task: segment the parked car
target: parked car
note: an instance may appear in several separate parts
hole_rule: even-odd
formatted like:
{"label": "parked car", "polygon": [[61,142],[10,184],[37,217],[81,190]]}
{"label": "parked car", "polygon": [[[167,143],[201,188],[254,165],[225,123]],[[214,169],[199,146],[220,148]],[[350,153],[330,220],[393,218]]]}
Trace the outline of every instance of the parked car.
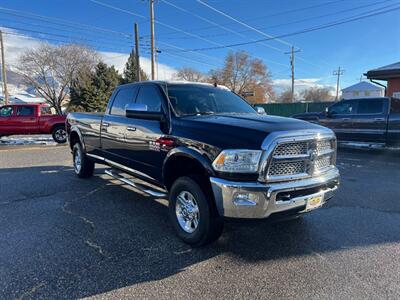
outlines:
{"label": "parked car", "polygon": [[332,105],[322,112],[318,113],[307,113],[295,115],[292,117],[299,119],[305,120],[325,126],[333,130],[336,135],[338,140],[345,143],[357,143],[369,145],[374,144],[380,146],[400,147],[400,99],[382,97],[380,98],[373,98],[351,99],[343,100]]}
{"label": "parked car", "polygon": [[204,245],[218,238],[223,230],[223,217],[264,219],[271,216],[298,215],[321,206],[331,198],[339,183],[339,172],[335,165],[336,155],[336,137],[330,129],[299,120],[258,114],[245,100],[225,88],[204,84],[154,81],[119,86],[111,96],[105,114],[71,113],[67,116],[67,129],[75,173],[82,178],[90,177],[94,171],[95,162],[113,167],[104,171],[109,175],[154,197],[168,197],[170,218],[178,236],[185,242],[194,246]]}
{"label": "parked car", "polygon": [[65,128],[65,121],[66,117],[52,114],[49,106],[45,104],[16,104],[12,105],[0,106],[0,136],[18,135],[25,134],[23,135],[38,134],[52,134],[53,139],[58,143],[65,143],[67,140],[67,136]]}

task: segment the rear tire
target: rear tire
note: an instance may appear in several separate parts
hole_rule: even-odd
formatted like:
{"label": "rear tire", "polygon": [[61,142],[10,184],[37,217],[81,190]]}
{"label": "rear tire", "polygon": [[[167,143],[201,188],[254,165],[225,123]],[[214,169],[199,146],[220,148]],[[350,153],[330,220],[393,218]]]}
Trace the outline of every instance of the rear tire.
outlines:
{"label": "rear tire", "polygon": [[73,164],[75,173],[78,177],[83,178],[88,178],[92,176],[94,172],[95,163],[83,152],[82,147],[79,143],[76,143],[73,147]]}
{"label": "rear tire", "polygon": [[215,206],[211,201],[215,200],[206,198],[212,194],[208,191],[192,178],[188,177],[180,177],[172,185],[169,195],[169,212],[172,223],[178,237],[188,244],[194,247],[199,247],[210,243],[218,239],[222,233],[223,229],[223,218],[219,216]]}
{"label": "rear tire", "polygon": [[52,133],[53,140],[59,144],[61,144],[66,143],[67,139],[67,133],[65,128],[66,127],[62,125],[58,125],[53,128]]}

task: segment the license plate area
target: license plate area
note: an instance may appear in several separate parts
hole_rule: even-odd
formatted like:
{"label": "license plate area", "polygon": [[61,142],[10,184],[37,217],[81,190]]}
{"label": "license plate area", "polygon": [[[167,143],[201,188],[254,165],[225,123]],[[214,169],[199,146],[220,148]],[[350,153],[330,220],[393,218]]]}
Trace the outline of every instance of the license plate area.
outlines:
{"label": "license plate area", "polygon": [[323,195],[319,195],[317,196],[312,196],[306,199],[306,211],[312,210],[318,208],[322,206],[323,202]]}

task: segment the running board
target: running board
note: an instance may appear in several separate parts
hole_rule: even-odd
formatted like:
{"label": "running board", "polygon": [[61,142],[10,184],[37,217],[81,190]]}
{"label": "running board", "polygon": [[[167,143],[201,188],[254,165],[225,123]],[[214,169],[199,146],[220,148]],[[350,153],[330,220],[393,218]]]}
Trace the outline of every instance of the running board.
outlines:
{"label": "running board", "polygon": [[167,194],[162,192],[157,191],[150,189],[131,180],[119,175],[111,170],[105,170],[105,174],[106,174],[120,181],[137,189],[151,196],[159,198],[163,198],[167,197]]}

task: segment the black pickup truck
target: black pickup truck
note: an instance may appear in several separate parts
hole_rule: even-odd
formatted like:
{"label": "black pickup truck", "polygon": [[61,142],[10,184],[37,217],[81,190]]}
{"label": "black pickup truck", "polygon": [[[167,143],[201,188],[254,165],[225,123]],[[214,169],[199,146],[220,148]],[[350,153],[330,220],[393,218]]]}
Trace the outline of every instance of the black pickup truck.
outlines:
{"label": "black pickup truck", "polygon": [[69,143],[72,151],[75,173],[83,179],[93,175],[95,162],[112,167],[104,171],[109,175],[151,196],[158,198],[169,197],[169,212],[174,229],[182,240],[194,246],[204,245],[218,238],[222,232],[224,217],[237,218],[266,218],[272,216],[296,216],[321,206],[331,198],[339,183],[339,172],[335,165],[336,155],[336,137],[330,129],[300,120],[262,115],[240,97],[223,87],[205,84],[156,81],[149,81],[134,84],[122,85],[115,90],[104,114],[76,113],[69,114],[66,121]]}
{"label": "black pickup truck", "polygon": [[294,115],[293,117],[322,125],[332,129],[335,133],[339,142],[344,144],[373,147],[400,147],[400,99],[383,97],[381,98],[373,98],[351,99],[343,100],[328,107],[326,111],[318,113],[309,113]]}

